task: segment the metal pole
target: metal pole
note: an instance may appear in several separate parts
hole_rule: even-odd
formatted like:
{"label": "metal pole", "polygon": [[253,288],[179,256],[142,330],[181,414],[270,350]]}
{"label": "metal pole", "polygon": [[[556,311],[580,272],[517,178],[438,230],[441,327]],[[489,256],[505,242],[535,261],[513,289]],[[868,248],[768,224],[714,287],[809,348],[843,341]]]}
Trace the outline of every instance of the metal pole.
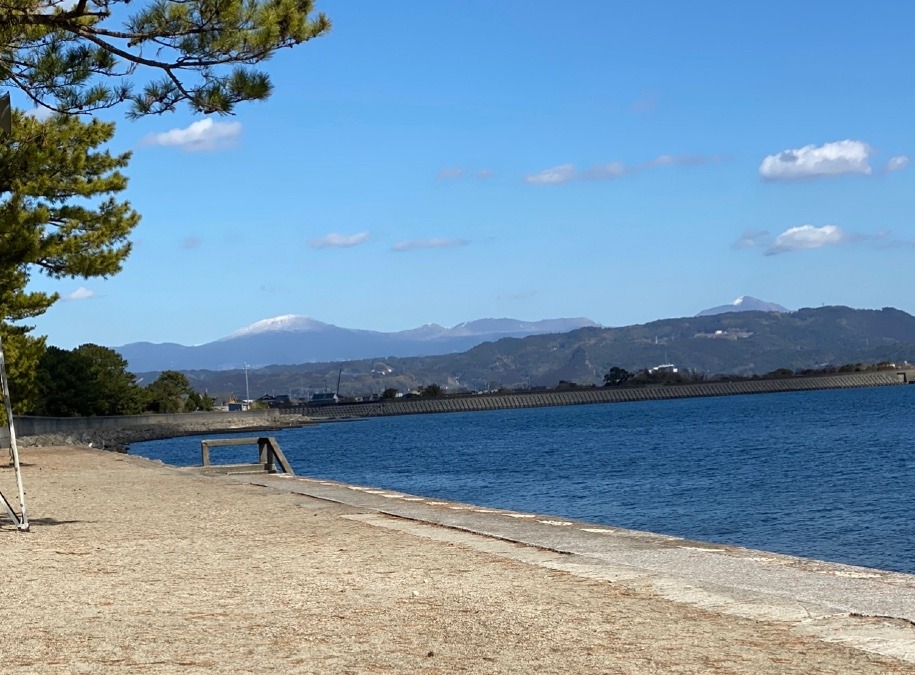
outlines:
{"label": "metal pole", "polygon": [[246,402],[250,407],[250,396],[248,384],[248,364],[244,363],[245,374],[246,390]]}
{"label": "metal pole", "polygon": [[6,414],[10,437],[10,456],[13,463],[17,483],[19,500],[21,513],[18,519],[17,526],[19,530],[28,531],[29,527],[24,491],[13,418],[11,401],[2,346],[2,336],[0,336],[0,379],[2,386]]}
{"label": "metal pole", "polygon": [[[21,513],[18,517],[12,512],[5,498],[1,499],[16,521],[18,529],[26,532],[29,528],[24,491],[14,426],[12,408],[2,346],[2,337],[0,337],[0,380],[3,390],[5,410],[8,424],[10,439],[10,459],[13,464],[17,483]],[[11,133],[12,108],[9,93],[4,93],[0,98],[0,131],[7,135]]]}

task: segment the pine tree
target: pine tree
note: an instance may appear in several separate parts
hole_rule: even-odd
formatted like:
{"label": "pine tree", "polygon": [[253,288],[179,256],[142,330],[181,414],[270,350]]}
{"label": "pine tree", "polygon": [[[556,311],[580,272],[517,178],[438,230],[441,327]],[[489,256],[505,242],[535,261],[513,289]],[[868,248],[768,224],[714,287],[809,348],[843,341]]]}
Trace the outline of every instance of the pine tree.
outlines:
{"label": "pine tree", "polygon": [[[186,103],[194,112],[230,114],[239,102],[267,99],[272,88],[268,75],[256,67],[277,52],[326,34],[332,25],[323,13],[314,14],[314,0],[139,0],[83,0],[9,0],[0,6],[0,89],[17,89],[35,104],[61,114],[44,122],[13,112],[12,136],[0,136],[0,325],[17,410],[34,406],[35,368],[44,350],[44,338],[30,338],[28,326],[12,324],[42,314],[58,296],[26,289],[31,275],[38,271],[53,278],[106,276],[116,273],[130,250],[129,235],[140,215],[112,196],[126,187],[126,179],[118,170],[125,166],[130,155],[114,156],[96,149],[111,138],[114,126],[96,121],[85,123],[69,116],[129,103],[128,117],[164,113]],[[8,96],[0,100],[0,115],[5,127]]]}
{"label": "pine tree", "polygon": [[162,413],[175,413],[187,410],[185,401],[195,393],[187,378],[182,372],[168,370],[160,373],[157,379],[146,387],[148,409],[153,412]]}
{"label": "pine tree", "polygon": [[56,115],[44,121],[14,112],[12,136],[0,138],[0,320],[16,408],[29,408],[34,402],[34,370],[44,348],[44,340],[30,337],[26,325],[2,325],[39,316],[58,299],[57,294],[29,290],[29,280],[36,272],[54,278],[106,277],[119,271],[130,250],[128,237],[140,218],[127,202],[113,196],[127,188],[127,178],[119,171],[127,165],[129,153],[118,155],[99,149],[114,134],[114,124],[93,120],[87,122],[76,116]]}
{"label": "pine tree", "polygon": [[[14,413],[19,414],[31,411],[38,401],[38,395],[36,375],[39,363],[45,351],[45,337],[36,338],[28,335],[29,327],[13,326],[0,322],[0,333],[13,405]],[[6,423],[5,409],[0,404],[0,426]]]}
{"label": "pine tree", "polygon": [[145,392],[138,385],[135,376],[127,371],[127,362],[114,350],[94,344],[85,344],[71,351],[63,350],[52,346],[43,354],[37,369],[37,379],[39,399],[33,411],[38,415],[61,416],[83,416],[136,414],[143,411]]}
{"label": "pine tree", "polygon": [[[133,12],[135,4],[127,0],[9,0],[0,6],[0,86],[20,89],[36,104],[67,113],[92,111],[130,101],[129,116],[163,113],[185,102],[196,112],[229,114],[238,102],[267,99],[272,87],[268,76],[256,67],[280,49],[288,48],[328,33],[331,23],[322,12],[312,16],[314,0],[146,0]],[[136,92],[132,85],[139,79],[143,86]]]}
{"label": "pine tree", "polygon": [[112,138],[115,125],[95,120],[87,122],[75,116],[56,115],[44,121],[14,112],[13,134],[0,143],[0,307],[3,319],[18,320],[40,315],[57,299],[57,295],[25,290],[30,277],[36,270],[52,278],[106,277],[119,271],[131,248],[127,237],[141,218],[126,201],[118,201],[113,195],[126,189],[127,179],[120,171],[129,161],[129,153],[114,155],[98,148]]}

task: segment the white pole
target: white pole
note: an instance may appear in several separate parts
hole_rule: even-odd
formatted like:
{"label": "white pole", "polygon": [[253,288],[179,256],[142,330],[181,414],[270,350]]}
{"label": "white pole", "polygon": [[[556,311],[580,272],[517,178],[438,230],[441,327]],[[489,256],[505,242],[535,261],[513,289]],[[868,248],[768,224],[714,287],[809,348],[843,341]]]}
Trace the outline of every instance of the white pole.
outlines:
{"label": "white pole", "polygon": [[[9,391],[2,345],[2,338],[0,338],[0,381],[2,385],[6,413],[10,438],[10,458],[13,463],[17,482],[21,514],[18,518],[17,527],[24,532],[29,529],[22,478],[17,447],[11,401]],[[11,116],[10,97],[8,93],[4,93],[0,98],[0,130],[8,136],[11,132]]]}
{"label": "white pole", "polygon": [[246,393],[246,402],[250,407],[250,396],[248,384],[248,370],[249,366],[245,361],[244,366],[245,371]]}
{"label": "white pole", "polygon": [[0,380],[2,384],[5,408],[10,436],[10,456],[13,463],[16,477],[21,514],[17,525],[19,530],[28,531],[29,527],[26,507],[24,490],[14,427],[13,417],[4,357],[2,346],[2,337],[0,337]]}

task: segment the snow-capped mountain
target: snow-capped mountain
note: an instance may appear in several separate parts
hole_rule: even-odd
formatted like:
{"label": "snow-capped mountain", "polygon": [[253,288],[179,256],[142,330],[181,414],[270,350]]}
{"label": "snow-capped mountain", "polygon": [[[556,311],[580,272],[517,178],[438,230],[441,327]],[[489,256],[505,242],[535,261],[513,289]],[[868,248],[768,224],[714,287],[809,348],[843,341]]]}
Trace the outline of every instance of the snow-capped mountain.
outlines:
{"label": "snow-capped mountain", "polygon": [[229,340],[269,332],[312,332],[332,330],[337,328],[330,324],[324,323],[303,315],[288,314],[258,321],[240,329],[221,339],[220,341]]}
{"label": "snow-capped mountain", "polygon": [[195,346],[172,344],[133,343],[115,348],[128,362],[130,370],[137,372],[159,371],[167,369],[186,370],[216,370],[238,368],[245,366],[285,365],[312,362],[326,362],[390,356],[427,356],[465,351],[485,341],[547,333],[567,332],[582,327],[599,325],[586,318],[557,319],[531,322],[508,319],[486,319],[462,323],[450,328],[429,324],[414,329],[390,333],[375,331],[343,328],[318,321],[306,316],[289,314],[265,319],[239,329],[227,336],[206,344]]}
{"label": "snow-capped mountain", "polygon": [[745,295],[740,297],[728,304],[714,307],[700,311],[696,316],[707,316],[733,312],[758,311],[769,312],[788,313],[791,311],[776,303],[769,302]]}

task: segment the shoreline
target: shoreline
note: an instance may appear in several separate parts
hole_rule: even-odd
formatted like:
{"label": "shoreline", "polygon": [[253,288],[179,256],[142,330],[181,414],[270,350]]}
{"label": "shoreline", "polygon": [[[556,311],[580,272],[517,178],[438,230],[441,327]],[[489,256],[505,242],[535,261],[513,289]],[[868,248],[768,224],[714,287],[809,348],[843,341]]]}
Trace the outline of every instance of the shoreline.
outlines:
{"label": "shoreline", "polygon": [[[675,577],[690,585],[714,587],[719,594],[714,606],[725,613],[758,618],[784,618],[785,610],[780,599],[791,598],[789,603],[818,604],[820,609],[847,612],[849,616],[878,617],[906,622],[913,626],[911,648],[915,650],[915,574],[868,567],[595,523],[551,514],[532,513],[410,494],[401,491],[308,477],[274,474],[261,476],[225,477],[234,482],[266,487],[371,511],[385,516],[489,538],[588,561],[598,567],[603,564]],[[748,606],[744,590],[760,594],[756,606]],[[673,593],[670,598],[691,603],[697,599]],[[791,577],[790,590],[782,586]],[[194,472],[194,467],[183,467],[185,471]],[[867,587],[874,593],[860,593]],[[910,658],[915,664],[915,651]]]}
{"label": "shoreline", "polygon": [[[26,448],[22,453],[33,530],[21,534],[0,521],[6,559],[17,578],[3,605],[12,616],[28,612],[28,629],[0,645],[0,660],[10,672],[172,672],[178,668],[191,672],[545,672],[915,673],[915,576],[894,574],[873,576],[871,571],[610,528],[587,528],[550,519],[299,477],[208,477],[138,457],[82,448]],[[0,487],[5,493],[10,472],[0,470]]]}
{"label": "shoreline", "polygon": [[[294,424],[272,424],[266,425],[261,422],[247,425],[240,424],[230,425],[209,423],[201,427],[196,425],[192,428],[161,425],[154,427],[139,427],[117,437],[124,443],[115,448],[103,443],[86,443],[85,438],[77,440],[70,437],[63,439],[58,437],[30,437],[23,447],[46,445],[60,443],[65,440],[67,445],[97,447],[109,450],[114,449],[118,452],[126,454],[130,452],[129,443],[144,441],[195,436],[212,437],[224,434],[255,435],[262,431],[264,436],[283,429],[296,428],[326,422],[338,422],[357,421],[365,418],[337,417],[338,418],[320,419],[303,418]],[[792,551],[789,547],[789,555],[805,555],[805,549],[795,547]],[[856,564],[855,561],[840,563],[844,556],[834,555],[835,564]],[[272,418],[278,422],[290,422],[289,416]],[[659,536],[668,536],[659,533],[665,531],[664,526],[656,524]],[[570,517],[554,514],[553,519],[567,519]],[[381,490],[388,489],[369,485],[368,488]],[[194,417],[190,415],[179,416],[194,421]],[[882,571],[890,571],[891,568],[872,568]],[[716,546],[721,545],[710,541],[710,545]],[[618,527],[612,524],[605,527]]]}
{"label": "shoreline", "polygon": [[[200,434],[277,430],[333,421],[340,421],[380,416],[462,412],[646,401],[691,398],[896,386],[915,382],[915,371],[904,370],[781,379],[628,387],[605,387],[546,392],[521,392],[440,398],[398,400],[323,406],[302,406],[230,413],[219,412],[99,417],[48,418],[23,416],[15,418],[17,439],[23,447],[42,445],[69,445],[99,447],[120,451],[131,443]],[[0,435],[0,446],[5,439]]]}

